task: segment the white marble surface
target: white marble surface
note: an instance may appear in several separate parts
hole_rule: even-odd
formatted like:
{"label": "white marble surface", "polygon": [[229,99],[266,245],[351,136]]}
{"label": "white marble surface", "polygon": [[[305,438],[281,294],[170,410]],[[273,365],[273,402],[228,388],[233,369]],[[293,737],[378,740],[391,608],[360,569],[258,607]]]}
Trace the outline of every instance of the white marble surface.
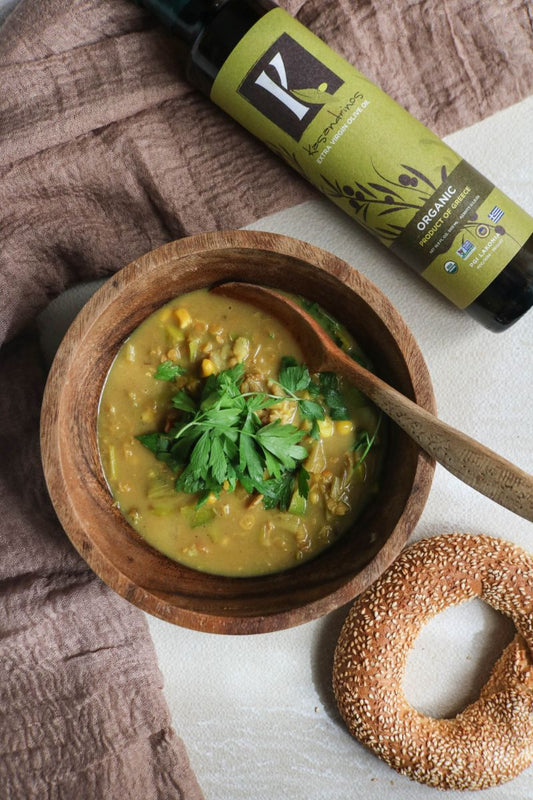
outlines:
{"label": "white marble surface", "polygon": [[[350,737],[336,712],[330,688],[332,651],[347,607],[319,620],[288,631],[248,637],[222,636],[194,632],[148,617],[164,681],[164,690],[178,734],[183,737],[206,800],[388,800],[412,800],[442,796],[395,773]],[[418,340],[432,376],[440,416],[533,473],[533,425],[530,412],[533,392],[533,311],[508,332],[496,336],[449,305],[417,276],[391,260],[386,251],[326,200],[316,200],[262,220],[250,227],[292,235],[331,250],[372,279],[396,305]],[[476,695],[492,663],[511,633],[512,626],[480,601],[475,601],[441,614],[424,629],[412,652],[405,681],[406,696],[420,710],[437,716],[453,714]],[[533,97],[447,139],[449,143],[533,214],[533,170],[531,164],[531,126],[533,103]],[[483,498],[438,466],[430,498],[412,539],[453,531],[479,532],[507,538],[533,552],[533,526]],[[62,326],[92,287],[53,304],[43,318],[45,345],[52,352]],[[526,800],[533,797],[533,772],[532,768],[508,784],[482,792],[485,800]],[[0,0],[0,21],[15,1]],[[474,797],[474,793],[446,793],[449,799]]]}

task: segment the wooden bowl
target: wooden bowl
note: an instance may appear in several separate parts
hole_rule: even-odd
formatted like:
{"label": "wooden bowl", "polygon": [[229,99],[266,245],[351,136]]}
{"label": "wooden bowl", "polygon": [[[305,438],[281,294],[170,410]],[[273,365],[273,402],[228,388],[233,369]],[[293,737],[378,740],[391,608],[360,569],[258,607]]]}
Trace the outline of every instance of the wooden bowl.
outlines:
{"label": "wooden bowl", "polygon": [[124,598],[157,617],[195,630],[234,634],[265,632],[289,627],[320,617],[354,598],[381,574],[403,548],[424,507],[434,471],[434,462],[417,448],[405,434],[391,424],[381,492],[350,532],[313,560],[285,572],[253,578],[222,578],[187,568],[163,556],[143,541],[112,503],[99,458],[97,443],[97,411],[104,379],[122,342],[148,315],[175,296],[229,279],[260,283],[303,295],[319,303],[351,330],[384,379],[431,412],[435,410],[431,381],[423,358],[409,330],[389,301],[370,281],[336,256],[298,240],[262,232],[233,231],[209,233],[173,242],[139,258],[108,280],[80,312],[59,348],[48,379],[42,408],[41,429],[42,458],[49,492],[59,518],[72,543],[96,574]]}

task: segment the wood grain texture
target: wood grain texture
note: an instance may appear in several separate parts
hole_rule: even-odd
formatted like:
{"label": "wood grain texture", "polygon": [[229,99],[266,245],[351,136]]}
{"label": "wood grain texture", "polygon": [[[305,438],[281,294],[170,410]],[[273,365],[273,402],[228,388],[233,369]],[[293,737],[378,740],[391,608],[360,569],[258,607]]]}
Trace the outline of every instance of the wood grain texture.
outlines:
{"label": "wood grain texture", "polygon": [[41,414],[41,446],[44,470],[51,499],[68,537],[93,570],[120,595],[156,617],[190,628],[212,632],[238,634],[265,632],[294,626],[316,618],[353,599],[382,573],[404,546],[423,509],[431,483],[435,464],[405,434],[391,426],[381,491],[350,532],[317,558],[287,572],[253,578],[226,578],[201,573],[175,563],[147,545],[113,506],[99,458],[96,425],[99,399],[105,378],[121,342],[152,312],[177,295],[228,280],[252,281],[299,294],[318,302],[349,328],[372,360],[382,378],[430,412],[436,411],[430,378],[422,354],[407,327],[386,297],[365,277],[332,254],[289,237],[254,231],[228,231],[204,234],[172,242],[134,261],[109,280],[91,299],[73,323],[59,349],[48,379]]}

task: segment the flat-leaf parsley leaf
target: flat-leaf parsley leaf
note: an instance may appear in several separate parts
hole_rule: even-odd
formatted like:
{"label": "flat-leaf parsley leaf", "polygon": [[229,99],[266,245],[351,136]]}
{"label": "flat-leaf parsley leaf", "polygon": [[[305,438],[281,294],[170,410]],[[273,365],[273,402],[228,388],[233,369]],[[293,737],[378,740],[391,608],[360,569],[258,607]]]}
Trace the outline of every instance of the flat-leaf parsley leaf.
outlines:
{"label": "flat-leaf parsley leaf", "polygon": [[[265,423],[260,413],[282,401],[289,400],[297,404],[300,417],[311,421],[309,435],[317,439],[319,432],[317,421],[324,419],[327,409],[333,418],[340,419],[345,408],[335,376],[331,373],[320,373],[317,383],[306,367],[291,357],[284,357],[281,362],[277,385],[284,391],[281,396],[258,391],[240,392],[245,370],[242,363],[207,377],[197,397],[182,389],[171,397],[171,408],[181,412],[168,431],[139,435],[137,439],[178,475],[175,490],[199,494],[198,506],[202,505],[212,492],[218,497],[223,488],[231,492],[239,481],[246,491],[261,493],[266,508],[278,507],[284,511],[288,508],[295,486],[302,497],[307,497],[309,474],[302,465],[309,452],[301,442],[309,433],[291,423],[283,423],[278,419]],[[158,366],[154,378],[171,381],[185,370],[172,362],[165,362]]]}
{"label": "flat-leaf parsley leaf", "polygon": [[172,381],[177,377],[183,375],[186,371],[184,367],[169,360],[159,364],[154,374],[155,379],[163,381]]}

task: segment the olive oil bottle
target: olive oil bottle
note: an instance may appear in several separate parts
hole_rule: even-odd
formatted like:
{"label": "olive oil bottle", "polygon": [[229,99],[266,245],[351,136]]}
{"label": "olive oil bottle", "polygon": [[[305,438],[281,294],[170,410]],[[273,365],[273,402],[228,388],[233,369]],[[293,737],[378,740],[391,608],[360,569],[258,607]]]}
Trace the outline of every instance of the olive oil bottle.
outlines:
{"label": "olive oil bottle", "polygon": [[519,319],[533,304],[533,218],[351,65],[271,0],[141,0],[174,34],[184,57],[187,79],[282,158],[449,299],[493,331],[504,330]]}

